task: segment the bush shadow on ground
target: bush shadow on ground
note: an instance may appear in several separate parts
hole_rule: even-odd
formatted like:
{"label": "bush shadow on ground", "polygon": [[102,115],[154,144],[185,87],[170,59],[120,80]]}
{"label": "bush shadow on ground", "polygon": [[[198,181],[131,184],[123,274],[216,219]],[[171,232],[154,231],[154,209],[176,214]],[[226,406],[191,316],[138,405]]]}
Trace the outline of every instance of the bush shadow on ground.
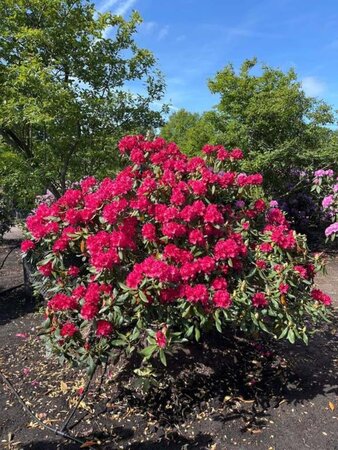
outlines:
{"label": "bush shadow on ground", "polygon": [[[130,375],[139,361],[131,360],[113,382],[104,387],[109,396],[109,400],[101,402],[95,414],[91,415],[90,420],[98,424],[92,435],[84,439],[98,438],[103,442],[113,442],[99,448],[113,449],[115,445],[124,444],[130,440],[132,443],[124,448],[145,450],[195,448],[206,448],[212,437],[212,427],[209,434],[196,433],[196,440],[191,440],[174,433],[168,435],[165,429],[175,430],[175,426],[190,420],[195,420],[196,416],[205,414],[214,421],[224,423],[236,421],[242,432],[263,428],[273,408],[277,408],[282,401],[291,404],[298,404],[332,392],[338,393],[335,363],[338,347],[338,317],[334,317],[331,323],[324,325],[321,330],[311,338],[308,346],[298,343],[293,345],[268,339],[250,339],[229,330],[223,336],[216,332],[209,335],[199,344],[193,344],[177,349],[168,358],[168,370],[159,364],[155,364],[159,374],[159,384],[145,393],[135,387],[135,378]],[[157,423],[154,430],[150,430],[149,441],[142,443],[142,434],[138,430],[136,435],[131,428],[114,426],[109,420],[109,415],[118,408],[122,411],[129,407],[145,416],[156,418]],[[21,292],[13,293],[20,305],[6,297],[7,305],[13,304],[13,309],[6,307],[6,316],[0,315],[0,323],[4,323],[34,310],[35,305],[26,303]],[[79,448],[78,445],[46,436],[46,440],[41,440],[25,445],[19,448],[38,450],[67,449]],[[110,423],[109,435],[101,435],[96,432],[100,429],[99,423]],[[73,429],[81,438],[81,417],[76,425]]]}
{"label": "bush shadow on ground", "polygon": [[25,296],[25,291],[24,287],[20,287],[2,295],[0,292],[0,326],[5,324],[20,317],[24,316],[35,311],[37,307],[37,302],[33,299],[27,299]]}
{"label": "bush shadow on ground", "polygon": [[318,395],[333,392],[338,393],[336,370],[334,366],[334,359],[338,349],[338,337],[336,331],[338,327],[338,320],[336,316],[331,323],[324,326],[322,330],[312,337],[308,346],[301,343],[293,345],[268,339],[260,340],[250,340],[239,334],[235,335],[229,333],[223,336],[217,333],[212,334],[202,342],[179,349],[168,359],[168,370],[158,367],[161,372],[159,387],[151,389],[145,394],[133,388],[133,381],[126,370],[120,377],[120,389],[115,398],[127,401],[128,405],[146,411],[158,419],[162,425],[172,425],[184,421],[192,414],[200,414],[213,407],[212,417],[216,420],[229,421],[242,418],[246,424],[242,431],[263,426],[266,422],[261,420],[269,414],[268,409],[279,405],[281,401],[294,404],[310,400]]}
{"label": "bush shadow on ground", "polygon": [[[150,440],[146,442],[134,442],[127,446],[128,450],[157,450],[168,449],[172,450],[200,449],[205,449],[209,448],[208,446],[212,440],[211,436],[207,434],[199,433],[194,439],[190,439],[180,436],[176,433],[172,433],[171,435],[156,440]],[[19,447],[23,450],[79,450],[79,444],[59,440],[57,441],[49,441],[38,441]],[[94,448],[99,448],[102,450],[114,450],[121,447],[116,444],[102,444],[98,447],[91,447]],[[131,435],[135,434],[132,430],[128,429]],[[102,441],[104,441],[105,436],[101,436]],[[126,430],[124,428],[124,435]]]}

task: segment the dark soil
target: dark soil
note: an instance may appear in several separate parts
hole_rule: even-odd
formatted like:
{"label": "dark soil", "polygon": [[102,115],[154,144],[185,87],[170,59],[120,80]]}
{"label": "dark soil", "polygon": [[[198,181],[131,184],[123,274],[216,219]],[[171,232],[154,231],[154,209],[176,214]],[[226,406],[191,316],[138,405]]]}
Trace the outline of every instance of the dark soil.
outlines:
{"label": "dark soil", "polygon": [[[226,450],[239,449],[285,450],[338,450],[338,381],[337,377],[338,359],[338,317],[335,310],[332,322],[323,326],[320,332],[311,338],[309,346],[262,341],[250,342],[239,335],[211,335],[201,343],[178,349],[168,360],[169,371],[162,373],[159,365],[159,385],[143,393],[137,386],[127,361],[97,371],[88,394],[72,422],[71,432],[96,448],[105,449],[157,450],[166,449],[180,450],[201,449]],[[38,326],[42,320],[39,306],[25,300],[22,287],[0,296],[0,369],[11,381],[25,401],[40,419],[52,426],[60,426],[70,408],[79,397],[79,390],[87,382],[85,372],[59,365],[58,361],[46,358],[38,337]],[[77,449],[81,447],[56,436],[51,432],[40,428],[22,408],[6,385],[0,384],[0,449]],[[337,275],[338,261],[336,257],[330,263],[328,277],[318,279],[319,286],[333,296],[338,306]],[[22,270],[18,259],[5,274],[0,271],[1,287],[22,283]]]}

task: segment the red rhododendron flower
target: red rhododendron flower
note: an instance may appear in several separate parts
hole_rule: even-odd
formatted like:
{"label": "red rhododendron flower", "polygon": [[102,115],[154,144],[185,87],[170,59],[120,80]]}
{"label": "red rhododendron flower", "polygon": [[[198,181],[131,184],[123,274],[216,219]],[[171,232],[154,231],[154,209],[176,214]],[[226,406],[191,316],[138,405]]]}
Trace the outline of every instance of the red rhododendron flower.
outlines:
{"label": "red rhododendron flower", "polygon": [[189,236],[188,238],[190,243],[194,245],[199,245],[203,246],[205,243],[205,239],[203,234],[201,230],[195,229],[190,231]]}
{"label": "red rhododendron flower", "polygon": [[97,181],[94,176],[89,176],[82,180],[80,184],[82,191],[83,194],[87,194],[92,187],[96,185]]}
{"label": "red rhododendron flower", "polygon": [[82,193],[80,190],[68,189],[64,194],[57,202],[60,206],[66,206],[70,208],[72,208],[76,207],[82,198]]}
{"label": "red rhododendron flower", "polygon": [[197,261],[198,266],[200,270],[201,271],[207,274],[209,274],[215,270],[215,265],[216,267],[215,260],[210,256],[206,256],[199,258]]}
{"label": "red rhododendron flower", "polygon": [[216,306],[220,308],[229,308],[231,305],[231,298],[229,293],[225,290],[217,290],[214,294],[213,298],[213,302],[215,305]]}
{"label": "red rhododendron flower", "polygon": [[99,303],[100,299],[101,291],[101,286],[97,283],[93,282],[92,281],[87,288],[85,295],[85,300],[86,304],[92,304],[96,305]]}
{"label": "red rhododendron flower", "polygon": [[207,184],[202,180],[190,180],[188,183],[192,190],[195,195],[201,196],[205,194],[207,190]]}
{"label": "red rhododendron flower", "polygon": [[272,252],[273,248],[271,244],[269,243],[263,243],[259,245],[259,249],[263,252],[265,253],[269,253]]}
{"label": "red rhododendron flower", "polygon": [[187,285],[186,285],[184,289],[184,294],[187,300],[190,302],[196,303],[199,302],[205,305],[208,301],[209,296],[208,291],[206,286],[202,284],[197,284],[193,286]]}
{"label": "red rhododendron flower", "polygon": [[182,279],[182,280],[187,281],[195,277],[198,272],[199,272],[200,268],[199,263],[198,265],[197,261],[193,261],[195,262],[188,262],[184,263],[180,269],[180,275]]}
{"label": "red rhododendron flower", "polygon": [[78,329],[73,323],[67,322],[62,327],[60,332],[61,336],[66,337],[72,337],[78,330]]}
{"label": "red rhododendron flower", "polygon": [[243,159],[243,154],[242,150],[241,150],[237,148],[236,148],[232,150],[230,154],[230,157],[237,160]]}
{"label": "red rhododendron flower", "polygon": [[130,153],[130,158],[133,163],[137,164],[141,164],[145,161],[145,157],[143,152],[142,150],[138,148],[134,148]]}
{"label": "red rhododendron flower", "polygon": [[218,224],[223,223],[223,217],[220,211],[219,210],[217,205],[215,205],[211,204],[207,206],[204,216],[204,221],[210,223],[214,224]]}
{"label": "red rhododendron flower", "polygon": [[185,196],[183,192],[178,188],[174,188],[170,199],[170,202],[175,205],[180,205],[184,204],[185,200]]}
{"label": "red rhododendron flower", "polygon": [[261,212],[265,211],[266,207],[266,204],[264,200],[262,199],[258,199],[254,204],[254,208],[257,212],[261,213]]}
{"label": "red rhododendron flower", "polygon": [[82,317],[86,320],[91,320],[95,317],[99,310],[98,306],[92,303],[85,303],[81,309],[80,313]]}
{"label": "red rhododendron flower", "polygon": [[48,303],[48,307],[53,310],[58,311],[69,310],[78,308],[77,307],[77,302],[75,298],[74,297],[70,297],[62,293],[57,293]]}
{"label": "red rhododendron flower", "polygon": [[38,267],[39,272],[43,275],[47,277],[49,277],[52,273],[53,268],[52,263],[53,262],[49,262],[45,264]]}
{"label": "red rhododendron flower", "polygon": [[160,330],[156,332],[155,337],[156,343],[159,348],[165,348],[167,343],[167,339],[164,333]]}
{"label": "red rhododendron flower", "polygon": [[128,201],[125,199],[121,199],[111,202],[111,203],[104,206],[102,214],[103,217],[108,223],[113,224],[115,223],[120,213],[122,213],[128,206]]}
{"label": "red rhododendron flower", "polygon": [[233,172],[227,172],[223,173],[219,173],[217,178],[217,182],[222,188],[226,188],[232,185],[234,185],[233,184],[235,180],[235,173]]}
{"label": "red rhododendron flower", "polygon": [[113,324],[105,320],[100,320],[97,322],[96,331],[96,336],[106,337],[112,334],[113,330]]}
{"label": "red rhododendron flower", "polygon": [[67,249],[69,241],[69,239],[65,237],[60,237],[62,238],[57,239],[53,245],[53,247],[52,248],[54,253],[61,252],[65,251]]}
{"label": "red rhododendron flower", "polygon": [[67,271],[67,273],[69,276],[76,277],[79,275],[80,271],[79,267],[74,266],[70,266]]}
{"label": "red rhododendron flower", "polygon": [[331,305],[332,301],[331,297],[320,290],[318,289],[314,289],[311,291],[311,295],[313,299],[327,306]]}
{"label": "red rhododendron flower", "polygon": [[308,272],[306,268],[306,267],[300,265],[296,265],[295,267],[294,265],[294,269],[299,275],[299,276],[306,279],[308,274]]}
{"label": "red rhododendron flower", "polygon": [[275,225],[287,225],[287,221],[283,213],[280,209],[276,208],[272,208],[268,211],[267,215],[267,219],[268,223]]}
{"label": "red rhododendron flower", "polygon": [[162,229],[162,231],[163,235],[167,236],[170,238],[180,237],[185,235],[186,233],[186,227],[182,224],[181,224],[174,222],[170,222],[163,224]]}
{"label": "red rhododendron flower", "polygon": [[287,294],[287,293],[289,289],[289,285],[284,283],[281,283],[279,287],[279,292],[282,294]]}
{"label": "red rhododendron flower", "polygon": [[218,277],[212,282],[211,287],[215,290],[219,290],[223,289],[223,290],[227,289],[228,285],[228,284],[225,278],[221,277]]}
{"label": "red rhododendron flower", "polygon": [[215,258],[216,260],[223,259],[234,258],[245,252],[244,248],[232,238],[231,238],[224,240],[220,240],[216,243],[215,248]]}
{"label": "red rhododendron flower", "polygon": [[266,262],[263,260],[258,260],[256,261],[256,265],[259,269],[263,269],[262,270],[266,268],[267,266]]}
{"label": "red rhododendron flower", "polygon": [[220,146],[219,147],[217,151],[217,159],[221,161],[223,161],[231,157],[232,156],[224,147]]}
{"label": "red rhododendron flower", "polygon": [[278,246],[284,249],[288,249],[292,248],[296,245],[296,241],[292,230],[287,230],[283,225],[281,226],[277,226],[272,229],[271,240],[275,242]]}
{"label": "red rhododendron flower", "polygon": [[206,154],[210,154],[216,152],[218,150],[218,146],[210,145],[209,144],[205,145],[202,149],[202,153],[203,152]]}
{"label": "red rhododendron flower", "polygon": [[155,241],[156,239],[156,227],[152,224],[145,224],[142,228],[142,234],[143,238],[149,241]]}
{"label": "red rhododendron flower", "polygon": [[21,243],[21,248],[22,252],[27,252],[35,248],[35,243],[31,240],[26,240]]}
{"label": "red rhododendron flower", "polygon": [[264,293],[260,292],[256,293],[255,293],[252,298],[252,303],[254,307],[262,307],[267,306],[268,302]]}

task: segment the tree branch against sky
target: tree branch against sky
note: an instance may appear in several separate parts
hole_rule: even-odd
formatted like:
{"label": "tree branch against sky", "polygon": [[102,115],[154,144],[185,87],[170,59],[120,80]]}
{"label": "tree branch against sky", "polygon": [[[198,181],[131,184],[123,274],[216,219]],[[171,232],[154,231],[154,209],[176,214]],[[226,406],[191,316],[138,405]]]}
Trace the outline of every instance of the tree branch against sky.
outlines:
{"label": "tree branch against sky", "polygon": [[[108,161],[110,167],[114,167],[115,145],[118,139],[126,133],[146,131],[161,124],[164,107],[162,102],[165,86],[162,76],[155,66],[156,60],[151,52],[138,46],[134,38],[142,19],[138,13],[133,12],[128,20],[108,12],[99,13],[88,0],[40,0],[24,1],[4,0],[0,6],[1,22],[0,26],[1,46],[0,84],[1,104],[0,109],[1,161],[0,170],[3,175],[3,183],[11,184],[14,178],[20,178],[27,187],[27,191],[19,193],[24,197],[31,196],[30,190],[42,192],[47,187],[57,195],[64,190],[67,178],[76,179],[90,172],[104,176]],[[11,189],[20,189],[20,183]],[[109,36],[104,34],[109,28]],[[17,173],[17,177],[12,176],[13,172]]]}

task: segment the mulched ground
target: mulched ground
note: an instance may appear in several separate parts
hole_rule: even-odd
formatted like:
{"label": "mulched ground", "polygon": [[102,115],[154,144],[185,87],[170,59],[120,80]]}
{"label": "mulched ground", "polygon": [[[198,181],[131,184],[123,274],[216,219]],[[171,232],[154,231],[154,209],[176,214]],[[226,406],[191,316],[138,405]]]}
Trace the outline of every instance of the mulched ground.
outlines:
{"label": "mulched ground", "polygon": [[[206,449],[220,450],[245,449],[280,450],[338,450],[338,381],[337,377],[338,359],[338,316],[335,310],[332,321],[310,340],[309,346],[258,341],[251,343],[239,336],[211,335],[202,342],[178,350],[168,361],[169,371],[161,374],[159,387],[144,393],[138,388],[126,361],[121,361],[117,367],[108,367],[106,372],[98,371],[90,388],[88,397],[83,401],[72,423],[72,433],[98,449],[158,450],[167,448],[175,450]],[[76,401],[86,381],[86,373],[59,365],[56,360],[46,359],[37,336],[37,328],[42,319],[37,306],[26,301],[22,287],[0,296],[0,368],[12,382],[27,404],[44,422],[53,426],[60,426],[69,409]],[[24,411],[7,387],[0,383],[0,449],[78,449],[79,445],[68,442],[39,427]],[[22,283],[22,271],[18,254],[12,253],[6,271],[0,271],[0,290]],[[338,306],[337,275],[338,260],[336,256],[330,263],[328,276],[318,278],[319,285],[333,296]],[[0,265],[6,250],[14,245],[15,241],[8,241],[0,250]]]}

